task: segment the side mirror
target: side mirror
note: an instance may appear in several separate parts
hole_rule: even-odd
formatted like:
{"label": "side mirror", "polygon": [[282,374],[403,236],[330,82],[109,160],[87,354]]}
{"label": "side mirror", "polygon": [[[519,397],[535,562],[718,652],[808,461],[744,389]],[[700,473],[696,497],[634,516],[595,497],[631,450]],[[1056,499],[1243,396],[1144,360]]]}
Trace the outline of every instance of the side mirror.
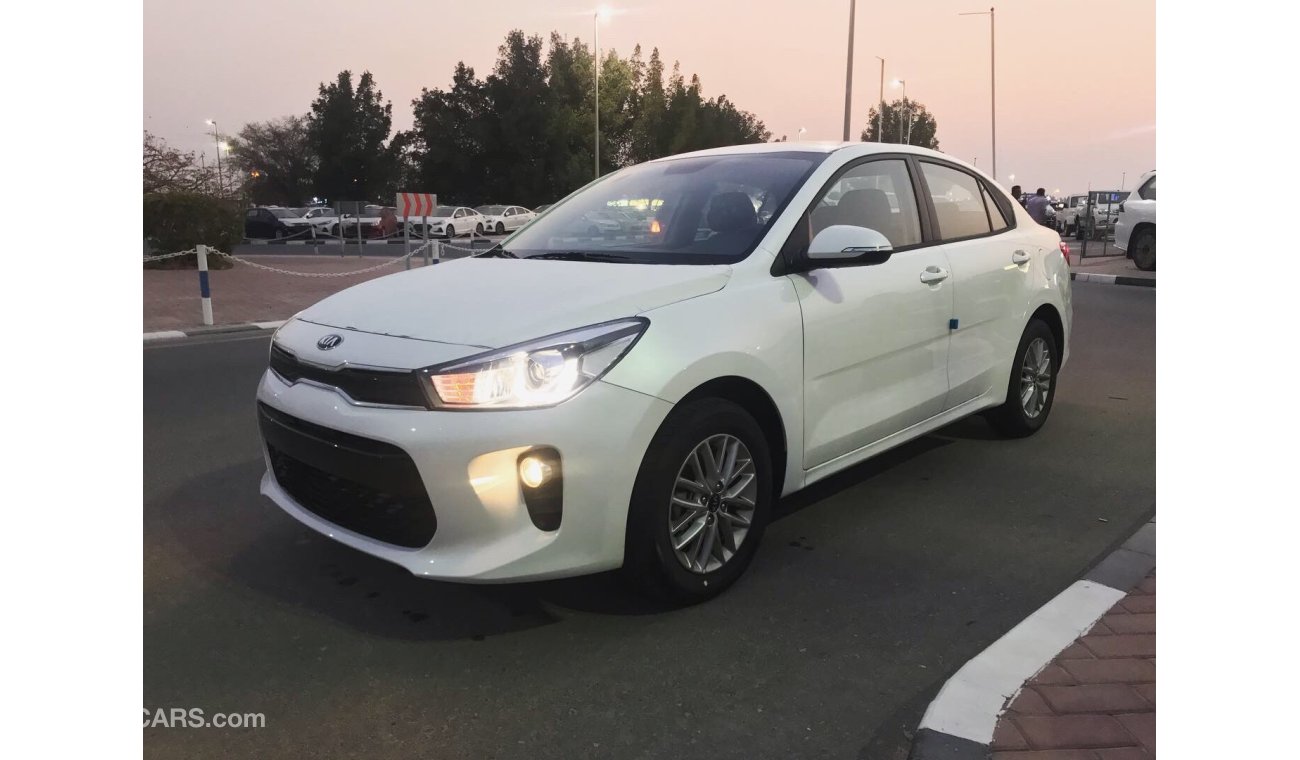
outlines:
{"label": "side mirror", "polygon": [[815,236],[809,246],[804,270],[880,264],[886,262],[892,254],[892,244],[882,233],[873,229],[849,225],[833,225],[824,229]]}

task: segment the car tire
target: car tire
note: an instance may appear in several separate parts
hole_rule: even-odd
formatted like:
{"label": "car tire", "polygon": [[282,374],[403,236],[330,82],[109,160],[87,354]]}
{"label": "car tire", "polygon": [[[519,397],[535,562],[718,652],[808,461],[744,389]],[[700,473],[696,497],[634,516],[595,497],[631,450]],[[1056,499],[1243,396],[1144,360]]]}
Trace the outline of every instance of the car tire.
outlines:
{"label": "car tire", "polygon": [[1085,239],[1085,231],[1082,223],[1075,223],[1074,233],[1076,241],[1081,241]]}
{"label": "car tire", "polygon": [[495,227],[495,231],[497,235],[501,235],[505,233],[505,227],[502,222],[498,222]]}
{"label": "car tire", "polygon": [[280,229],[276,229],[274,232],[274,239],[278,240],[283,239],[285,235],[284,231]]}
{"label": "car tire", "polygon": [[455,229],[453,225],[448,225],[445,229],[444,236],[449,240],[455,237]]}
{"label": "car tire", "polygon": [[[721,398],[704,398],[686,403],[673,410],[655,435],[642,461],[630,501],[625,540],[623,578],[641,593],[674,604],[693,604],[715,597],[735,582],[745,571],[757,550],[773,507],[773,466],[768,443],[755,419],[739,405]],[[719,489],[716,483],[702,483],[709,493],[698,490],[708,465],[701,453],[706,445],[711,453],[733,452],[732,484]],[[682,488],[682,476],[698,484],[695,489]],[[752,502],[752,509],[739,500],[726,498],[728,492]],[[683,529],[675,535],[670,522],[676,519]],[[674,535],[684,544],[676,549]],[[739,465],[746,451],[749,461]],[[752,476],[748,482],[740,479],[747,474]]]}
{"label": "car tire", "polygon": [[1154,271],[1156,267],[1156,235],[1154,231],[1149,229],[1144,229],[1132,238],[1129,245],[1129,254],[1135,266],[1141,271]]}
{"label": "car tire", "polygon": [[485,230],[483,223],[479,222],[481,223],[477,223],[475,228],[476,234],[480,235],[484,234]]}
{"label": "car tire", "polygon": [[1017,348],[1009,377],[1006,401],[999,407],[985,414],[988,421],[1003,436],[1011,438],[1027,437],[1040,429],[1050,414],[1054,400],[1060,363],[1060,351],[1049,325],[1034,317],[1027,324]]}

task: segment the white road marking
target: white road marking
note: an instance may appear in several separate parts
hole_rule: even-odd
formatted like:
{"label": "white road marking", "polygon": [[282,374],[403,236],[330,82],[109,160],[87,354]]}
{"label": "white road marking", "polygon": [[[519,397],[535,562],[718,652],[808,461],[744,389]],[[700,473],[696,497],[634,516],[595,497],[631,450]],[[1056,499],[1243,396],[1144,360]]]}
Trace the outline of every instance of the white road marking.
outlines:
{"label": "white road marking", "polygon": [[1095,582],[1077,581],[967,663],[946,682],[922,718],[920,727],[964,738],[983,744],[991,742],[997,719],[1006,703],[1019,692],[1023,684],[1037,674],[1058,654],[1089,628],[1116,603],[1125,596],[1125,592]]}

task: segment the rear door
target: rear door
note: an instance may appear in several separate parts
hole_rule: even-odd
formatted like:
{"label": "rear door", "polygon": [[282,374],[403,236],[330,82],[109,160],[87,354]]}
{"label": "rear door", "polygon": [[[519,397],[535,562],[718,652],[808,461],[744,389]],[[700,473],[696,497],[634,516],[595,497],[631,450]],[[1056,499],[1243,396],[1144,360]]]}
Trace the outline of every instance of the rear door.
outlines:
{"label": "rear door", "polygon": [[944,406],[947,410],[1006,385],[1005,365],[1013,355],[1023,329],[1032,261],[1041,259],[1041,249],[1028,229],[1018,229],[1010,199],[979,177],[959,166],[928,158],[919,160],[934,224],[952,270],[955,326],[951,333],[948,358],[948,394]]}
{"label": "rear door", "polygon": [[928,221],[917,200],[920,185],[910,161],[902,156],[884,156],[851,163],[827,185],[786,245],[804,250],[819,231],[834,224],[872,228],[888,237],[895,252],[882,264],[816,270],[790,276],[799,298],[804,322],[805,440],[805,468],[812,468],[880,440],[941,413],[947,390],[948,322],[952,312],[953,291],[944,247],[927,241]]}

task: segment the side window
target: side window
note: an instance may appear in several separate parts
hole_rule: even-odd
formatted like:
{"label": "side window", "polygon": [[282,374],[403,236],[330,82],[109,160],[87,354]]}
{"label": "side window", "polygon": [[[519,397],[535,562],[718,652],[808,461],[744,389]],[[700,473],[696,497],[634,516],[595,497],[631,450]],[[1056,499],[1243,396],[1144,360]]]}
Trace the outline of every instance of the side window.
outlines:
{"label": "side window", "polygon": [[918,208],[906,162],[900,159],[885,159],[865,162],[851,168],[835,181],[810,212],[810,229],[809,240],[822,230],[833,225],[848,225],[873,229],[883,234],[895,249],[920,243],[921,237]]}
{"label": "side window", "polygon": [[950,240],[991,233],[992,229],[979,181],[973,176],[963,171],[940,165],[922,161],[921,166],[932,199],[939,228],[940,240]]}
{"label": "side window", "polygon": [[984,182],[979,182],[980,190],[994,231],[999,232],[1011,227],[1011,223],[1007,218],[1002,208],[996,201],[993,195],[994,191],[987,186]]}
{"label": "side window", "polygon": [[1156,178],[1154,175],[1138,192],[1139,196],[1144,200],[1156,200]]}
{"label": "side window", "polygon": [[249,209],[246,214],[246,218],[250,220],[256,220],[259,215],[259,209]]}

